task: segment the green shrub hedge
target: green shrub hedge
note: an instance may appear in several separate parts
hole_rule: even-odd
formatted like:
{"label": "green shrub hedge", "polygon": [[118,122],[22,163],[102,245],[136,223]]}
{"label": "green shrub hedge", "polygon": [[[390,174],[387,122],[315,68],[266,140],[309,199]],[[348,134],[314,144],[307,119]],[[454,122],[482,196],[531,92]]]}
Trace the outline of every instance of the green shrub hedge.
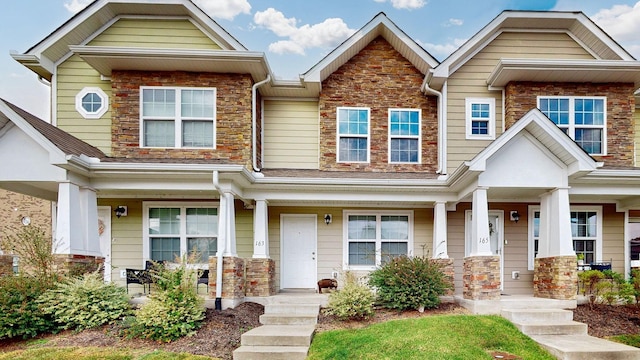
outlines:
{"label": "green shrub hedge", "polygon": [[43,293],[54,286],[53,279],[20,275],[18,276],[8,276],[0,277],[0,339],[20,337],[26,339],[45,332],[55,331],[57,327],[52,318],[48,315],[42,312],[39,306],[38,299]]}

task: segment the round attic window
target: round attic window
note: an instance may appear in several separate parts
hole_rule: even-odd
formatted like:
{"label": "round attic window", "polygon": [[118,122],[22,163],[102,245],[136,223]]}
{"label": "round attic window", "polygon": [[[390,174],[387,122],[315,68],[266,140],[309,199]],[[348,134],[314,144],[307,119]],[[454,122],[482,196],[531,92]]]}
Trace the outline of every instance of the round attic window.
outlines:
{"label": "round attic window", "polygon": [[76,110],[86,119],[97,119],[101,117],[105,114],[108,108],[108,98],[104,91],[96,87],[85,87],[76,95],[75,104]]}

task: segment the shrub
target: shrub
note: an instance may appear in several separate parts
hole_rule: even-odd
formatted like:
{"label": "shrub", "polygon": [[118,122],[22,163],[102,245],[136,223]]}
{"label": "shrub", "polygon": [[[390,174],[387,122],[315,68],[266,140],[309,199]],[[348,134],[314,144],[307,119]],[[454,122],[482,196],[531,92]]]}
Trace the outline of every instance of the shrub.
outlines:
{"label": "shrub", "polygon": [[343,283],[345,285],[341,289],[330,294],[327,308],[324,310],[326,314],[335,315],[339,320],[356,319],[364,319],[370,317],[374,312],[373,308],[375,297],[367,285],[360,284],[354,273],[346,272],[343,277]]}
{"label": "shrub", "polygon": [[7,252],[18,256],[20,263],[19,271],[31,276],[40,277],[48,280],[50,278],[55,275],[53,268],[55,258],[53,254],[51,237],[46,234],[46,232],[37,226],[22,226],[18,232],[10,232],[3,240],[0,248]]}
{"label": "shrub", "polygon": [[37,277],[21,275],[17,276],[10,276],[0,277],[0,339],[19,337],[25,339],[36,336],[41,333],[51,331],[56,328],[52,318],[40,311],[37,300],[39,296],[49,289],[53,287],[53,280]]}
{"label": "shrub", "polygon": [[381,267],[370,274],[369,284],[376,289],[378,299],[382,305],[388,308],[400,310],[412,309],[435,308],[440,304],[440,295],[444,295],[451,286],[449,279],[442,273],[442,266],[425,257],[413,257],[401,256],[392,259]]}
{"label": "shrub", "polygon": [[582,285],[581,291],[588,299],[591,307],[597,303],[604,303],[611,305],[622,302],[627,303],[632,303],[634,299],[634,291],[633,278],[630,283],[626,282],[622,274],[609,270],[600,271],[598,270],[589,270],[581,273],[578,276]]}
{"label": "shrub", "polygon": [[104,283],[101,271],[87,274],[80,278],[68,279],[57,283],[56,287],[45,292],[38,300],[42,305],[42,311],[53,318],[56,324],[63,329],[74,329],[79,330],[93,328],[108,323],[112,323],[128,314],[131,310],[125,289],[112,283]]}
{"label": "shrub", "polygon": [[124,332],[130,337],[139,337],[168,342],[184,336],[193,335],[202,324],[204,317],[204,308],[203,299],[197,295],[195,285],[195,271],[187,269],[187,260],[183,259],[177,268],[171,269],[160,266],[153,271],[152,276],[156,284],[156,289],[149,297],[149,301],[136,311],[135,318],[129,319],[130,327]]}

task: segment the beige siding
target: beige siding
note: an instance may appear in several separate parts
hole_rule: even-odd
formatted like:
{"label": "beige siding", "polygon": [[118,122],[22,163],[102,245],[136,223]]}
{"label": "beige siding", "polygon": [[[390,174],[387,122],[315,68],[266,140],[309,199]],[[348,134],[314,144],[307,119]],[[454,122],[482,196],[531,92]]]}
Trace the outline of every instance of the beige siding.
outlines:
{"label": "beige siding", "polygon": [[453,74],[448,80],[447,133],[448,171],[451,172],[463,162],[471,159],[480,151],[488,145],[490,141],[465,139],[465,99],[469,97],[487,98],[492,97],[496,99],[496,137],[502,133],[502,108],[501,91],[488,91],[486,80],[501,58],[538,58],[561,59],[594,59],[591,55],[566,34],[558,33],[509,33],[501,34]]}
{"label": "beige siding", "polygon": [[235,204],[236,210],[236,244],[238,256],[242,258],[251,258],[253,255],[253,210],[249,209],[244,209],[243,203],[237,200]]}
{"label": "beige siding", "polygon": [[57,126],[72,135],[98,148],[109,155],[111,151],[111,108],[99,119],[85,119],[76,111],[75,102],[76,95],[85,87],[97,87],[104,91],[111,103],[111,82],[100,80],[100,74],[83,61],[80,57],[75,55],[59,65],[56,81],[56,100],[57,104],[56,115]]}
{"label": "beige siding", "polygon": [[616,212],[615,205],[605,205],[603,208],[603,250],[602,261],[612,261],[612,270],[625,274],[624,273],[624,248],[625,244],[624,229],[624,212]]}
{"label": "beige siding", "polygon": [[634,144],[635,146],[634,161],[635,167],[640,166],[640,109],[636,108],[634,113],[633,116],[635,127],[635,139]]}
{"label": "beige siding", "polygon": [[90,42],[90,46],[130,47],[151,48],[178,48],[201,49],[215,50],[220,48],[215,42],[208,37],[188,20],[173,20],[167,19],[163,20],[153,19],[120,19]]}
{"label": "beige siding", "polygon": [[319,165],[319,122],[318,103],[314,101],[285,101],[265,100],[264,105],[264,168],[273,168],[318,169]]}

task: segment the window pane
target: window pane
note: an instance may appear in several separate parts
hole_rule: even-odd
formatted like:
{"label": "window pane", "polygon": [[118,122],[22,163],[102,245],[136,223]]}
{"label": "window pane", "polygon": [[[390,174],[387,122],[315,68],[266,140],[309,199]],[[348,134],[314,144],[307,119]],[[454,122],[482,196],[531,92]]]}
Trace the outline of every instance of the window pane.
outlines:
{"label": "window pane", "polygon": [[180,238],[151,238],[151,260],[156,261],[166,261],[173,262],[180,257]]}
{"label": "window pane", "polygon": [[186,208],[186,217],[187,234],[192,235],[217,235],[218,227],[217,208]]}
{"label": "window pane", "polygon": [[180,234],[180,208],[149,208],[149,234],[158,234],[175,235]]}
{"label": "window pane", "polygon": [[595,244],[595,240],[574,240],[574,251],[578,254],[584,254],[584,262],[587,264],[593,263],[595,260],[595,253],[594,248]]}
{"label": "window pane", "polygon": [[367,148],[367,138],[344,138],[344,137],[340,139],[339,147],[340,145],[339,157],[338,161],[351,161],[366,162],[368,149]]}
{"label": "window pane", "polygon": [[171,89],[143,89],[143,105],[142,109],[143,113],[143,117],[175,117],[175,90]]}
{"label": "window pane", "polygon": [[596,237],[597,233],[597,213],[593,212],[571,212],[572,234],[573,237]]}
{"label": "window pane", "polygon": [[181,90],[181,109],[183,118],[197,118],[214,119],[214,90]]}
{"label": "window pane", "polygon": [[348,237],[350,240],[363,239],[376,239],[376,216],[350,215],[348,221]]}
{"label": "window pane", "polygon": [[213,148],[213,121],[183,121],[182,124],[183,137],[182,146],[187,147],[204,147]]}
{"label": "window pane", "polygon": [[381,242],[381,260],[382,264],[383,264],[389,261],[393,258],[400,256],[405,256],[408,254],[407,250],[408,244],[405,242]]}
{"label": "window pane", "polygon": [[488,129],[489,123],[488,121],[472,121],[471,132],[475,135],[488,135],[489,133]]}
{"label": "window pane", "polygon": [[94,93],[88,93],[82,97],[82,108],[88,112],[89,113],[95,113],[101,108],[102,104],[102,100],[98,94]]}
{"label": "window pane", "polygon": [[375,242],[349,242],[349,265],[375,265]]}
{"label": "window pane", "polygon": [[419,136],[419,120],[418,111],[410,110],[390,110],[390,135],[398,135]]}
{"label": "window pane", "polygon": [[338,114],[339,134],[344,135],[368,135],[368,111],[364,109],[339,109]]}
{"label": "window pane", "polygon": [[210,256],[215,256],[217,251],[217,238],[213,237],[209,237],[205,238],[187,238],[187,245],[189,256],[197,255],[196,262],[201,263],[208,263]]}
{"label": "window pane", "polygon": [[547,117],[555,123],[559,125],[565,125],[569,124],[569,99],[553,98],[540,98],[540,104],[541,108],[540,109]]}
{"label": "window pane", "polygon": [[174,121],[160,120],[144,120],[144,146],[155,147],[175,147],[175,134]]}
{"label": "window pane", "polygon": [[417,163],[419,158],[418,139],[391,139],[390,146],[390,150],[391,162],[398,162]]}
{"label": "window pane", "polygon": [[589,129],[575,128],[575,141],[587,152],[591,154],[602,154],[602,129],[598,129],[588,128]]}
{"label": "window pane", "polygon": [[409,228],[408,216],[381,216],[381,239],[408,240]]}

